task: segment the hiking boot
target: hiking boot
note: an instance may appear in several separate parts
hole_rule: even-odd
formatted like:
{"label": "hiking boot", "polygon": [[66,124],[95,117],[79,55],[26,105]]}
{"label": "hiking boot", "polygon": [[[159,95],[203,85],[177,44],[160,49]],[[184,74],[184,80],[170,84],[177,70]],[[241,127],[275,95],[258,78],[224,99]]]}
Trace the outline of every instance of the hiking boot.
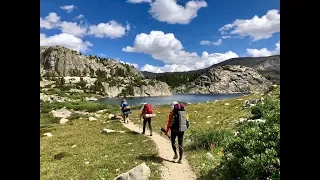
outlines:
{"label": "hiking boot", "polygon": [[182,160],[180,158],[177,162],[177,163],[182,164]]}
{"label": "hiking boot", "polygon": [[152,136],[152,133],[150,133],[150,136]]}
{"label": "hiking boot", "polygon": [[140,133],[143,135],[146,133],[144,132]]}
{"label": "hiking boot", "polygon": [[176,153],[173,158],[173,159],[177,159],[178,157]]}

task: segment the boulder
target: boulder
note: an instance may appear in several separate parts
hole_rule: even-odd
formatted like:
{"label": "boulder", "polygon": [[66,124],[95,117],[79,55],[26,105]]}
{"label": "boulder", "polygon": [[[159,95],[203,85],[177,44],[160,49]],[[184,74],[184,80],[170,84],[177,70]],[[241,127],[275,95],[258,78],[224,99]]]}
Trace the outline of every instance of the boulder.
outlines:
{"label": "boulder", "polygon": [[97,119],[93,117],[89,117],[89,121],[97,121]]}
{"label": "boulder", "polygon": [[71,112],[65,108],[62,108],[58,110],[53,110],[51,111],[54,117],[58,117],[65,118],[70,117],[70,116],[72,112]]}
{"label": "boulder", "polygon": [[68,122],[69,120],[65,118],[61,118],[59,122],[59,124],[64,124]]}
{"label": "boulder", "polygon": [[114,180],[147,180],[150,176],[151,172],[149,167],[144,163],[141,164],[125,173],[122,174],[115,178]]}

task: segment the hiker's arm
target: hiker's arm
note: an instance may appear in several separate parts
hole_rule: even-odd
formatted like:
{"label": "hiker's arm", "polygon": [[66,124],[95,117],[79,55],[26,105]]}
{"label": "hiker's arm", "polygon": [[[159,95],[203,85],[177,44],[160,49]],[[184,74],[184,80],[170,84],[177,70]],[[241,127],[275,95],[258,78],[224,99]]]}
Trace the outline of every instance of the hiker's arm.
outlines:
{"label": "hiker's arm", "polygon": [[172,117],[172,112],[170,112],[170,114],[168,116],[168,122],[167,123],[165,135],[167,135],[168,132],[170,128]]}

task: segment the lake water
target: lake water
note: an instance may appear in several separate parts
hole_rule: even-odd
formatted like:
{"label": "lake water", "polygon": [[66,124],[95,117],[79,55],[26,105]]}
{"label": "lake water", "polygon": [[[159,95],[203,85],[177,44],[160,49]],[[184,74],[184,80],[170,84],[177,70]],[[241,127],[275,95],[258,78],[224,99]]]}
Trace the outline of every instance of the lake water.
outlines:
{"label": "lake water", "polygon": [[[139,104],[145,102],[149,103],[153,105],[171,104],[173,101],[184,102],[195,103],[209,101],[220,100],[238,97],[243,95],[245,94],[237,94],[173,94],[172,96],[158,97],[139,97],[125,98],[127,100],[128,104],[133,105]],[[97,102],[107,104],[112,104],[119,105],[120,101],[124,98],[104,98],[97,101]]]}

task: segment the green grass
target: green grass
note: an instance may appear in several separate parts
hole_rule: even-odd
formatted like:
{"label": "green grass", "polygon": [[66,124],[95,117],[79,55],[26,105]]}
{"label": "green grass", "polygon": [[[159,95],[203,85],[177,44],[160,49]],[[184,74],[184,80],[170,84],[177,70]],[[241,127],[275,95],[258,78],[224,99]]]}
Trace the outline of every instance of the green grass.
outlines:
{"label": "green grass", "polygon": [[[262,95],[248,95],[250,96],[245,96],[222,101],[205,103],[195,104],[185,104],[187,112],[189,115],[190,128],[186,133],[187,136],[192,130],[206,130],[216,128],[234,128],[235,122],[242,118],[246,118],[250,117],[250,113],[249,109],[242,109],[243,102],[247,99],[256,98],[260,98]],[[156,117],[152,119],[153,127],[155,131],[160,131],[161,127],[165,127],[167,122],[169,112],[171,110],[169,105],[164,105],[153,108],[153,113],[156,114]],[[139,116],[140,114],[140,110],[133,110],[131,115],[131,119],[136,123],[138,123]],[[229,102],[229,105],[224,105]],[[210,121],[210,123],[206,122]],[[243,100],[236,100],[241,99]]]}
{"label": "green grass", "polygon": [[68,109],[78,110],[80,111],[93,112],[106,109],[108,113],[115,112],[119,110],[119,107],[115,105],[107,105],[100,103],[92,102],[81,101],[77,102],[55,102],[51,103],[47,102],[41,102],[40,104],[40,108],[42,113],[47,113],[51,111],[51,110],[58,109],[65,107]]}
{"label": "green grass", "polygon": [[44,128],[49,127],[53,124],[56,124],[60,122],[58,121],[62,118],[57,118],[52,115],[52,113],[41,113],[40,116],[40,128]]}
{"label": "green grass", "polygon": [[[54,124],[48,129],[42,129],[42,133],[49,132],[53,134],[52,138],[40,136],[40,171],[41,179],[112,179],[125,172],[144,162],[151,168],[151,180],[160,179],[160,173],[158,169],[160,161],[157,155],[156,147],[152,140],[128,130],[118,121],[108,121],[107,123],[99,122],[90,122],[86,120],[80,120],[78,119],[64,125]],[[126,133],[117,133],[101,134],[103,128],[126,131]],[[89,161],[89,165],[84,163]],[[76,147],[71,146],[76,145]]]}
{"label": "green grass", "polygon": [[[151,168],[151,180],[156,180],[160,179],[160,174],[159,167],[161,160],[157,154],[156,146],[153,141],[146,137],[135,133],[125,128],[119,121],[113,120],[107,120],[108,113],[117,112],[119,106],[101,104],[93,102],[56,102],[52,103],[44,102],[40,103],[41,114],[40,115],[40,171],[41,179],[112,179],[125,172],[144,162]],[[51,110],[59,109],[64,107],[70,109],[90,112],[92,113],[101,110],[106,110],[97,117],[98,121],[88,122],[89,115],[85,115],[73,112],[68,118],[70,121],[65,124],[58,124],[60,119],[52,116]],[[104,128],[125,131],[125,133],[116,133],[100,134]],[[42,134],[49,132],[54,135],[48,138]],[[89,161],[89,165],[84,163]]]}
{"label": "green grass", "polygon": [[68,117],[69,120],[73,120],[82,118],[85,119],[89,118],[89,116],[84,114],[74,113],[73,113],[69,116],[71,117]]}

